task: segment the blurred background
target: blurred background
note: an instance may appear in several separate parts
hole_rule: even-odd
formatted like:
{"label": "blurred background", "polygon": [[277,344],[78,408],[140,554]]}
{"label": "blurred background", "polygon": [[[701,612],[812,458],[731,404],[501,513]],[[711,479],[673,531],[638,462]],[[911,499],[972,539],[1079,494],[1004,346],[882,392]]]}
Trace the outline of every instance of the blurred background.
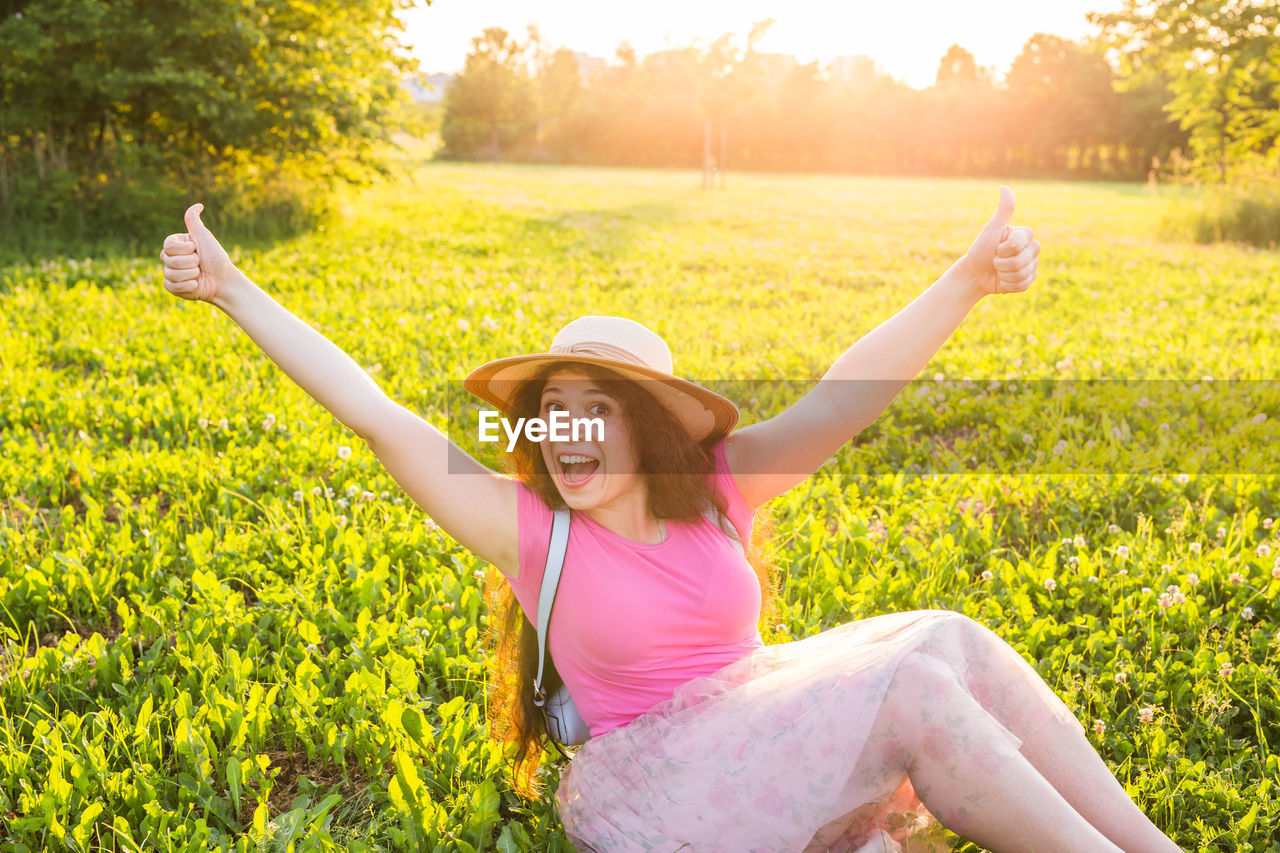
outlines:
{"label": "blurred background", "polygon": [[227,213],[246,238],[306,228],[324,214],[333,188],[394,174],[397,153],[444,159],[701,168],[704,186],[723,185],[732,169],[1163,182],[1214,186],[1214,204],[1200,208],[1199,236],[1272,244],[1280,231],[1275,189],[1280,118],[1280,10],[1274,3],[1107,0],[1020,4],[1015,10],[995,3],[840,4],[794,3],[677,4],[611,9],[580,3],[233,0],[4,0],[0,5],[0,218],[7,241],[49,246],[104,237],[148,240],[196,197]]}

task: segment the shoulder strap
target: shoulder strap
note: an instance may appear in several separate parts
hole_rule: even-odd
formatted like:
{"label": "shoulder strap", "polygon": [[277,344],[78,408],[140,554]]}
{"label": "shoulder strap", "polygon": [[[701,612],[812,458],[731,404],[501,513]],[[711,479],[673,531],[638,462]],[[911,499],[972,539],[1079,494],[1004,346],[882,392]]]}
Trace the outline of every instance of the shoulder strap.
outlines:
{"label": "shoulder strap", "polygon": [[709,505],[702,513],[713,525],[718,527],[723,532],[730,537],[739,553],[745,558],[746,555],[740,535],[732,521],[727,515],[724,518],[724,524],[720,525],[716,507]]}
{"label": "shoulder strap", "polygon": [[554,514],[550,540],[539,596],[537,620],[537,631],[539,647],[538,667],[534,683],[534,703],[539,707],[543,706],[546,698],[542,685],[546,645],[546,638],[550,615],[566,553],[570,522],[570,511],[566,509],[558,509]]}

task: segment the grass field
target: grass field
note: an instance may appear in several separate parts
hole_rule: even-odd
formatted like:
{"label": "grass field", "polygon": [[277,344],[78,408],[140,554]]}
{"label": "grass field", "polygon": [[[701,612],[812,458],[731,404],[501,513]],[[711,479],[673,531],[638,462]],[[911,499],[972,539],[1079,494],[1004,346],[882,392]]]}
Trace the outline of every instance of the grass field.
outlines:
{"label": "grass field", "polygon": [[[3,850],[401,849],[568,850],[549,799],[526,804],[509,791],[483,727],[481,562],[448,538],[404,497],[367,448],[298,388],[217,308],[171,297],[161,285],[161,232],[145,257],[35,258],[0,269],[0,840]],[[879,421],[806,482],[773,503],[782,616],[761,629],[767,643],[802,638],[852,619],[919,607],[959,610],[988,625],[1024,654],[1086,724],[1098,749],[1146,813],[1187,851],[1280,851],[1279,757],[1280,537],[1276,468],[1097,467],[1076,476],[950,474],[965,448],[932,444],[924,457],[912,437],[966,423],[968,409],[922,387],[907,389]],[[814,380],[849,346],[920,293],[960,255],[996,207],[998,181],[730,174],[725,191],[701,192],[694,172],[423,164],[402,182],[351,194],[322,232],[231,256],[265,290],[352,355],[392,397],[445,429],[448,385],[488,358],[543,350],[564,322],[590,312],[634,317],[668,339],[680,375],[723,380]],[[1028,293],[984,299],[921,375],[959,381],[976,398],[991,380],[1143,380],[1170,397],[1190,395],[1186,382],[1242,387],[1273,376],[1280,347],[1280,252],[1160,241],[1168,196],[1144,186],[1017,182],[1015,224],[1031,225],[1043,245],[1038,280]],[[1204,424],[1201,430],[1267,429],[1280,411],[1255,405],[1255,419]],[[1136,446],[1156,439],[1135,408],[1115,433]],[[1081,437],[1035,432],[1024,441],[1039,450]],[[219,210],[206,209],[203,221],[219,235]]]}

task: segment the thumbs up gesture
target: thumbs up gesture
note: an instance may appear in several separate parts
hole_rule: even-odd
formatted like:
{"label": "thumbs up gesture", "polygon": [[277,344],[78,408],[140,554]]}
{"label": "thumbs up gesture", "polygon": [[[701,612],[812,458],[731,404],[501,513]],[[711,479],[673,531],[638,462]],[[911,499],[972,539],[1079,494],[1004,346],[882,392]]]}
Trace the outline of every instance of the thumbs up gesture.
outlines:
{"label": "thumbs up gesture", "polygon": [[1034,280],[1041,245],[1034,237],[1030,228],[1008,226],[1014,211],[1014,195],[1008,187],[1002,186],[999,206],[966,253],[964,259],[966,268],[973,276],[978,289],[983,295],[1026,291]]}
{"label": "thumbs up gesture", "polygon": [[166,236],[161,256],[164,266],[164,281],[166,289],[173,294],[188,300],[212,302],[235,270],[226,252],[199,218],[204,204],[198,203],[188,208],[184,215],[187,233]]}

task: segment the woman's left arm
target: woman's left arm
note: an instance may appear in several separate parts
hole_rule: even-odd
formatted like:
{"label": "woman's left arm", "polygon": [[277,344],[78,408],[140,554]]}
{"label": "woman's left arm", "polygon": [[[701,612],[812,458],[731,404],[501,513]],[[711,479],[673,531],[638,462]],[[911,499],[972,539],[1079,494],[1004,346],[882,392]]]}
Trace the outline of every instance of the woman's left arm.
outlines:
{"label": "woman's left arm", "polygon": [[851,438],[872,423],[939,350],[981,298],[987,294],[1025,291],[1035,278],[1040,245],[1028,227],[1008,228],[1015,201],[1011,189],[1001,186],[1001,204],[965,254],[919,297],[852,345],[835,362],[815,388],[777,416],[731,433],[726,448],[726,459],[749,505],[757,506],[802,482]]}

